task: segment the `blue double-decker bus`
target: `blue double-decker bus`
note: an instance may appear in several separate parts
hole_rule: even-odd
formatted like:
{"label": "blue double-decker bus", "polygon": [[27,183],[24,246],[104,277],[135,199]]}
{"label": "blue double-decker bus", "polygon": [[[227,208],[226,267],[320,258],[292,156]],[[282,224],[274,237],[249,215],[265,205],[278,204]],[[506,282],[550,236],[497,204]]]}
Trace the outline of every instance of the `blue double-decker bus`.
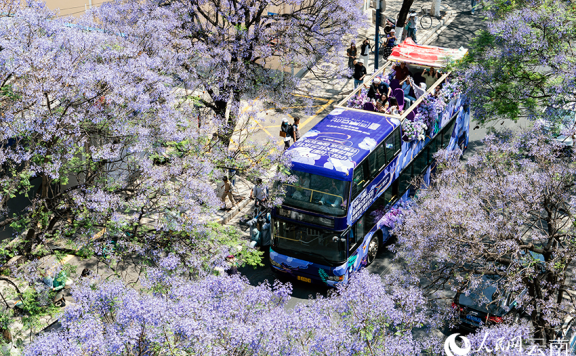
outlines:
{"label": "blue double-decker bus", "polygon": [[458,145],[462,150],[467,146],[470,116],[466,98],[459,95],[451,100],[438,118],[435,129],[424,140],[408,142],[402,141],[402,116],[385,115],[375,112],[338,107],[311,129],[287,151],[292,161],[291,174],[297,178],[296,182],[285,185],[286,195],[282,206],[272,211],[272,243],[270,253],[271,268],[276,272],[285,273],[301,281],[311,283],[323,283],[331,286],[347,282],[349,274],[373,262],[380,248],[390,238],[389,230],[383,223],[382,209],[390,208],[414,195],[416,189],[410,185],[414,177],[420,176],[427,185],[435,167],[433,156],[440,149],[455,149]]}

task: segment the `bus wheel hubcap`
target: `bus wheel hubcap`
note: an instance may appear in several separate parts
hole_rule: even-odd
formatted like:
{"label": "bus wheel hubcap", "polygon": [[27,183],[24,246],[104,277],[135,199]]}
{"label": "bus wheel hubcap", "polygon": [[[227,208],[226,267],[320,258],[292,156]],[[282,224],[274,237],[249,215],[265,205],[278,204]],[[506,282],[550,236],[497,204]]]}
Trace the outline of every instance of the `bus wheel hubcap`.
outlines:
{"label": "bus wheel hubcap", "polygon": [[376,256],[378,248],[377,243],[378,242],[374,239],[373,239],[370,244],[369,247],[368,255],[369,259],[369,262],[372,262]]}

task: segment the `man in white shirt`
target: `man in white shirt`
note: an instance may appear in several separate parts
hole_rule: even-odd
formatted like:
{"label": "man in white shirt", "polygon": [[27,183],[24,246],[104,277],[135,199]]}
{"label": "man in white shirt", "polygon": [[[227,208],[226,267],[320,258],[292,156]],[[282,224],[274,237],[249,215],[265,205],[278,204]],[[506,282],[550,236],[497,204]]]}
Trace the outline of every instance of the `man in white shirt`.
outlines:
{"label": "man in white shirt", "polygon": [[266,201],[268,193],[268,189],[264,186],[261,178],[258,178],[251,192],[250,198],[251,198],[255,199],[256,205],[259,205]]}
{"label": "man in white shirt", "polygon": [[425,82],[423,82],[419,85],[421,86],[416,85],[411,81],[412,88],[413,88],[416,99],[418,99],[423,95],[426,93],[426,89],[427,87]]}

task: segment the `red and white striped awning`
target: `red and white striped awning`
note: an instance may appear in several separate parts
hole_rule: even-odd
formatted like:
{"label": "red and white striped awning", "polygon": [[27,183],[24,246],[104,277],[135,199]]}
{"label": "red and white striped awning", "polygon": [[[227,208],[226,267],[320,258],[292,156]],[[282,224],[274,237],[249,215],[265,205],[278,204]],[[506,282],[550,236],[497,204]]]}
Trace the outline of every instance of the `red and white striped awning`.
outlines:
{"label": "red and white striped awning", "polygon": [[438,68],[445,67],[450,62],[462,59],[467,54],[467,49],[462,48],[458,49],[451,49],[432,46],[418,45],[413,42],[411,38],[407,38],[405,41],[394,48],[391,54],[388,58],[389,61],[396,61],[409,63]]}

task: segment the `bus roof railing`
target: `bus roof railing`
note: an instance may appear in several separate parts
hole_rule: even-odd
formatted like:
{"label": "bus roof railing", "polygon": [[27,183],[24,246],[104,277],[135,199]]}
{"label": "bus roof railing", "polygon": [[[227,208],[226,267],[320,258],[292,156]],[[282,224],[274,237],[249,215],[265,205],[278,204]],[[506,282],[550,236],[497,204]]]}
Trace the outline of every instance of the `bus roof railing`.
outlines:
{"label": "bus roof railing", "polygon": [[431,87],[427,89],[426,93],[421,96],[406,110],[404,112],[400,117],[401,122],[406,118],[408,114],[418,106],[428,94],[433,93],[433,92],[437,86],[441,83],[449,76],[451,72],[450,72],[443,74]]}
{"label": "bus roof railing", "polygon": [[[449,76],[451,72],[447,72],[440,77],[431,87],[427,88],[426,93],[419,98],[408,108],[400,115],[388,114],[381,113],[376,111],[369,111],[370,113],[400,120],[402,122],[422,101],[427,94],[433,93],[436,87],[441,83]],[[367,112],[366,110],[353,108],[347,106],[347,103],[361,91],[364,84],[361,84],[358,88],[354,89],[351,93],[336,105],[336,107],[341,108],[352,111]],[[393,62],[388,60],[383,67],[379,69],[370,76],[367,83],[371,83],[374,78],[379,75],[384,73],[385,70],[390,67]],[[425,65],[413,64],[422,67],[426,67]]]}

